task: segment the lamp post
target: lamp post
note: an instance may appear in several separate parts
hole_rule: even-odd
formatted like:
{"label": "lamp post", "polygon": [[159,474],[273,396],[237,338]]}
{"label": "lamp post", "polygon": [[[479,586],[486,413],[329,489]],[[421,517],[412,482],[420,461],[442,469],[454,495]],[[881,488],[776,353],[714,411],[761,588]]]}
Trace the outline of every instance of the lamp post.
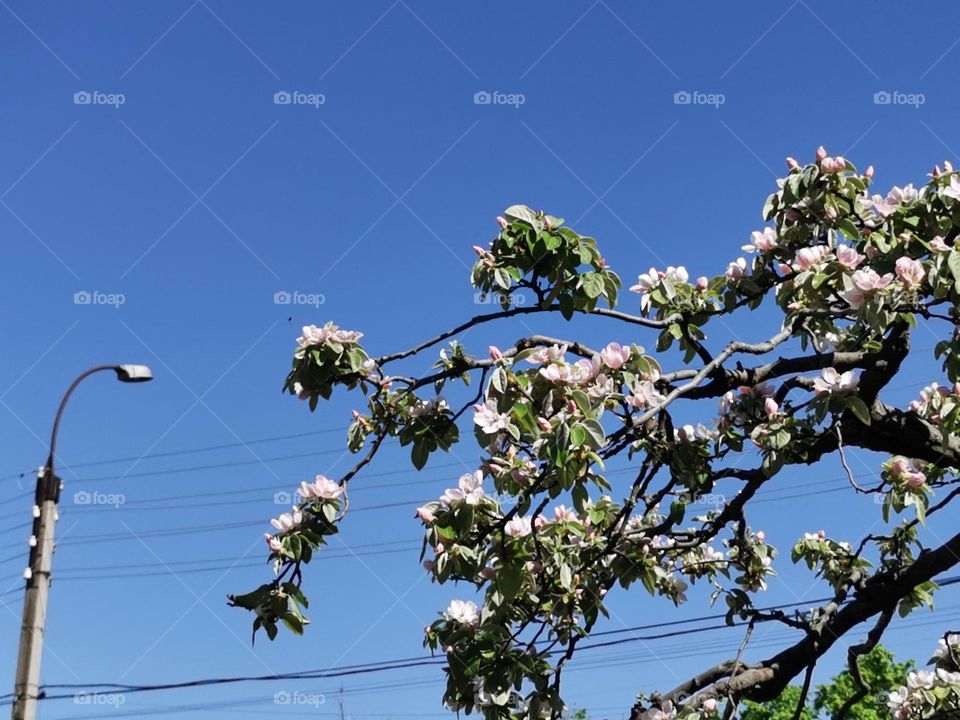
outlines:
{"label": "lamp post", "polygon": [[39,469],[36,486],[33,525],[28,566],[24,574],[26,579],[25,596],[12,711],[13,720],[35,720],[37,715],[37,703],[39,695],[40,671],[51,572],[55,525],[61,482],[54,471],[56,445],[59,428],[66,404],[76,388],[84,379],[98,372],[110,370],[115,372],[119,381],[131,383],[150,381],[153,376],[147,365],[126,364],[96,366],[82,373],[69,387],[59,406],[52,430],[48,457],[45,466]]}

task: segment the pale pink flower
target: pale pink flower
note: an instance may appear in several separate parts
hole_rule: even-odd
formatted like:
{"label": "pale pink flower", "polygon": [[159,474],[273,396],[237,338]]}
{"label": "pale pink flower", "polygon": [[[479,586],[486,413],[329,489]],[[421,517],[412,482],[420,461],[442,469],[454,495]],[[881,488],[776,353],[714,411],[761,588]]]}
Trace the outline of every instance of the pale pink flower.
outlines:
{"label": "pale pink flower", "polygon": [[826,157],[820,160],[820,167],[822,172],[830,174],[842,172],[846,167],[846,162],[844,158],[840,156],[835,157]]}
{"label": "pale pink flower", "polygon": [[668,266],[663,276],[667,280],[675,284],[683,284],[687,283],[689,276],[688,272],[684,266],[672,267],[674,266]]}
{"label": "pale pink flower", "polygon": [[541,416],[537,416],[537,423],[541,430],[545,432],[548,432],[552,430],[552,426],[550,422],[545,418]]}
{"label": "pale pink flower", "polygon": [[514,517],[505,524],[504,529],[505,534],[510,537],[523,537],[532,533],[532,523],[530,517]]}
{"label": "pale pink flower", "polygon": [[273,536],[268,533],[264,533],[264,538],[267,545],[271,552],[278,553],[282,550],[282,544],[281,540],[277,537]]}
{"label": "pale pink flower", "polygon": [[485,495],[482,487],[483,477],[483,471],[478,469],[472,473],[463,474],[459,479],[457,488],[446,489],[440,498],[441,507],[450,508],[463,503],[473,506],[477,505]]}
{"label": "pale pink flower", "polygon": [[895,186],[889,191],[886,199],[889,204],[899,205],[910,204],[918,200],[920,194],[911,183],[902,188]]}
{"label": "pale pink flower", "polygon": [[567,507],[562,504],[554,508],[553,514],[556,521],[579,522],[579,519],[576,512],[572,509],[565,508]]}
{"label": "pale pink flower", "polygon": [[888,217],[896,211],[896,204],[885,199],[880,194],[874,194],[869,200],[870,207],[882,218]]}
{"label": "pale pink flower", "polygon": [[695,286],[697,290],[702,291],[707,290],[709,285],[709,279],[705,276],[700,276],[697,280]]}
{"label": "pale pink flower", "polygon": [[930,242],[930,247],[932,251],[937,252],[948,252],[952,249],[945,242],[942,236],[935,236]]}
{"label": "pale pink flower", "polygon": [[811,269],[825,259],[831,250],[826,245],[813,246],[815,247],[802,248],[796,253],[793,264],[793,268],[801,271],[805,271]]}
{"label": "pale pink flower", "polygon": [[290,513],[283,513],[277,518],[270,520],[272,526],[278,531],[277,536],[281,536],[297,528],[303,522],[303,514],[298,508],[294,507]]}
{"label": "pale pink flower", "polygon": [[712,714],[717,711],[717,700],[714,698],[708,698],[702,703],[702,708],[704,712]]}
{"label": "pale pink flower", "polygon": [[747,265],[746,261],[742,256],[736,260],[729,263],[725,273],[726,278],[731,281],[737,281],[746,275],[747,271]]}
{"label": "pale pink flower", "polygon": [[903,284],[905,288],[910,289],[916,288],[922,283],[925,276],[925,271],[922,264],[918,261],[909,257],[903,256],[896,261],[895,270],[897,275]]}
{"label": "pale pink flower", "polygon": [[816,159],[818,163],[827,157],[827,150],[822,145],[817,148],[816,153]]}
{"label": "pale pink flower", "polygon": [[327,327],[319,328],[315,325],[302,326],[302,335],[296,339],[298,343],[301,347],[306,347],[323,344],[328,338],[330,334]]}
{"label": "pale pink flower", "polygon": [[863,176],[869,179],[873,177],[874,173],[874,167],[871,163],[866,169]]}
{"label": "pale pink flower", "polygon": [[610,395],[615,391],[615,385],[612,378],[608,378],[605,374],[602,373],[597,375],[595,382],[587,388],[587,394],[594,398],[605,398]]}
{"label": "pale pink flower", "polygon": [[496,219],[497,224],[499,225],[501,229],[506,229],[509,224],[505,218],[501,216],[497,216]]}
{"label": "pale pink flower", "polygon": [[427,506],[423,506],[416,509],[416,514],[417,518],[421,520],[425,524],[429,524],[433,522],[435,518],[433,511]]}
{"label": "pale pink flower", "polygon": [[645,408],[654,405],[658,405],[663,402],[664,398],[656,389],[652,381],[641,381],[634,387],[630,396],[626,397],[626,402],[634,408]]}
{"label": "pale pink flower", "polygon": [[858,380],[851,371],[840,373],[833,367],[823,369],[821,378],[814,379],[813,384],[816,393],[834,393],[850,391],[856,388],[858,384]]}
{"label": "pale pink flower", "polygon": [[500,362],[504,358],[502,351],[496,346],[490,345],[488,349],[489,355],[491,359],[495,362]]}
{"label": "pale pink flower", "polygon": [[881,276],[871,268],[865,268],[855,271],[851,278],[852,286],[839,294],[854,309],[859,309],[863,304],[867,296],[883,290],[888,287],[893,280],[893,275],[889,273]]}
{"label": "pale pink flower", "polygon": [[835,254],[838,262],[843,266],[851,270],[855,270],[864,259],[854,248],[844,245],[838,245],[835,250]]}
{"label": "pale pink flower", "polygon": [[751,234],[751,242],[741,248],[744,252],[757,253],[762,253],[774,249],[778,243],[776,232],[773,228],[767,227],[760,231],[753,231]]}
{"label": "pale pink flower", "polygon": [[619,343],[611,342],[599,353],[601,361],[608,367],[612,369],[619,369],[629,360],[631,353],[631,348],[628,346],[621,346]]}
{"label": "pale pink flower", "polygon": [[527,360],[532,364],[543,364],[549,362],[563,362],[569,345],[555,345],[544,348],[540,348],[527,356]]}
{"label": "pale pink flower", "polygon": [[483,405],[478,404],[474,406],[476,412],[474,416],[474,422],[488,435],[496,434],[505,429],[510,423],[510,418],[509,414],[498,412],[495,399],[486,401]]}
{"label": "pale pink flower", "polygon": [[800,168],[800,165],[797,160],[792,157],[787,156],[785,160],[787,166],[790,171]]}
{"label": "pale pink flower", "polygon": [[773,398],[767,397],[764,402],[764,409],[768,416],[776,415],[779,411],[779,406]]}
{"label": "pale pink flower", "polygon": [[298,491],[299,495],[304,499],[333,500],[339,498],[344,492],[344,488],[335,482],[322,475],[317,475],[313,483],[302,482]]}

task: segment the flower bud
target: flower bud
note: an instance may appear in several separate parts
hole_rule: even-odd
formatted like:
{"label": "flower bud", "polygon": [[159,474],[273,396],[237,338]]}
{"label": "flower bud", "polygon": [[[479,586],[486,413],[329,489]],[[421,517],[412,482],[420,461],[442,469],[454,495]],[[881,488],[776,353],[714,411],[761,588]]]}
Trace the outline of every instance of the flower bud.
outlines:
{"label": "flower bud", "polygon": [[424,627],[424,632],[425,634],[429,634],[431,631],[432,629],[429,625]]}
{"label": "flower bud", "polygon": [[697,290],[703,291],[707,289],[709,285],[709,279],[705,276],[700,276],[697,280],[695,286]]}
{"label": "flower bud", "polygon": [[714,698],[707,698],[703,703],[702,707],[704,711],[708,713],[712,713],[716,712],[717,708],[717,700]]}
{"label": "flower bud", "polygon": [[765,541],[765,532],[761,530],[756,533],[756,539],[761,543]]}
{"label": "flower bud", "polygon": [[764,409],[768,416],[776,415],[779,411],[779,407],[776,401],[773,398],[767,397],[764,402]]}
{"label": "flower bud", "polygon": [[869,165],[866,169],[864,173],[864,176],[869,179],[873,177],[874,171],[874,167],[873,165]]}
{"label": "flower bud", "polygon": [[786,159],[786,164],[789,170],[794,170],[799,168],[800,166],[797,160],[792,157],[788,156]]}
{"label": "flower bud", "polygon": [[416,511],[416,515],[422,522],[427,524],[433,522],[435,518],[434,514],[429,508],[425,507],[418,507]]}
{"label": "flower bud", "polygon": [[818,163],[825,159],[827,156],[827,150],[822,145],[817,148],[816,153],[816,159]]}
{"label": "flower bud", "polygon": [[826,535],[825,531],[821,529],[822,530],[819,530],[817,534],[820,539],[825,539]]}
{"label": "flower bud", "polygon": [[954,169],[951,162],[949,160],[945,160],[944,163],[944,168],[946,172],[950,173],[954,172]]}
{"label": "flower bud", "polygon": [[494,361],[497,362],[501,361],[504,357],[502,352],[497,346],[491,345],[488,349],[490,358]]}
{"label": "flower bud", "polygon": [[506,229],[509,224],[505,218],[501,216],[497,216],[496,221],[501,229]]}
{"label": "flower bud", "polygon": [[550,422],[545,418],[541,416],[537,416],[537,422],[539,426],[544,432],[549,432],[552,428]]}
{"label": "flower bud", "polygon": [[485,254],[486,250],[480,246],[474,245],[472,248],[473,250],[477,255],[482,257]]}
{"label": "flower bud", "polygon": [[941,170],[939,166],[935,164],[931,174],[935,178],[940,176],[941,174]]}

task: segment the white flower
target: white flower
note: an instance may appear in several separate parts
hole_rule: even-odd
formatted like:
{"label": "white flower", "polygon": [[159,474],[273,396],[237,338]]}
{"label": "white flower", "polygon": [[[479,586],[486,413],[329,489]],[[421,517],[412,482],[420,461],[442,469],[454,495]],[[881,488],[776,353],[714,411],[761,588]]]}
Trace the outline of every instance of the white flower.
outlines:
{"label": "white flower", "polygon": [[927,671],[920,670],[910,672],[907,677],[907,687],[912,690],[919,689],[928,689],[933,686],[936,677],[934,673]]}
{"label": "white flower", "polygon": [[449,409],[449,405],[443,396],[437,396],[424,402],[420,401],[410,409],[409,413],[411,417],[417,418],[422,416],[435,414],[443,411]]}
{"label": "white flower", "polygon": [[453,621],[471,627],[476,626],[479,622],[479,611],[477,606],[473,601],[452,600],[445,614],[448,620]]}
{"label": "white flower", "polygon": [[816,394],[843,392],[852,390],[856,388],[858,384],[858,379],[853,375],[852,371],[847,371],[841,374],[834,367],[827,367],[822,372],[822,377],[814,379],[813,383]]}
{"label": "white flower", "polygon": [[541,348],[533,352],[527,357],[527,361],[533,364],[543,364],[549,362],[564,362],[565,355],[569,346],[565,344],[563,345],[555,345],[545,348]]}
{"label": "white flower", "polygon": [[667,700],[661,704],[661,708],[651,708],[640,715],[640,720],[671,720],[676,717],[676,710],[673,705],[672,701]]}
{"label": "white flower", "polygon": [[482,405],[474,405],[476,412],[474,418],[475,425],[479,425],[485,434],[495,434],[503,430],[509,425],[510,419],[509,414],[502,414],[497,411],[495,400],[488,400]]}
{"label": "white flower", "polygon": [[471,505],[477,505],[484,496],[484,491],[482,487],[483,477],[483,471],[478,469],[472,473],[465,474],[460,477],[457,488],[447,489],[440,498],[440,502],[443,507],[448,508],[464,503]]}
{"label": "white flower", "polygon": [[948,186],[941,188],[939,192],[942,197],[948,197],[954,200],[960,200],[960,176],[956,175],[953,175]]}
{"label": "white flower", "polygon": [[674,284],[684,284],[688,282],[689,276],[688,272],[684,266],[674,267],[669,265],[664,275],[664,278]]}
{"label": "white flower", "polygon": [[588,395],[594,398],[604,398],[611,394],[615,391],[615,386],[612,379],[601,373],[597,376],[595,381],[586,391]]}
{"label": "white flower", "polygon": [[660,276],[655,268],[650,268],[649,273],[639,274],[637,283],[629,288],[630,292],[643,293],[647,293],[654,288],[660,283]]}
{"label": "white flower", "polygon": [[919,197],[919,192],[914,188],[912,184],[909,184],[902,188],[895,186],[889,191],[886,199],[889,204],[909,204],[915,202]]}

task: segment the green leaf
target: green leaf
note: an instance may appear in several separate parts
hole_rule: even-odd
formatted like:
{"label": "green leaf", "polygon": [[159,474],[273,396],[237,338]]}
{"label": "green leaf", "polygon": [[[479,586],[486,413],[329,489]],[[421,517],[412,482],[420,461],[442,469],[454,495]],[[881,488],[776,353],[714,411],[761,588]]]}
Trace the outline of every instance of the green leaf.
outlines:
{"label": "green leaf", "polygon": [[871,417],[869,409],[864,401],[859,396],[850,396],[847,401],[848,407],[859,420],[865,425],[869,426],[871,423]]}
{"label": "green leaf", "polygon": [[960,293],[960,252],[955,250],[950,253],[947,259],[948,266],[954,278],[954,287],[956,292]]}

